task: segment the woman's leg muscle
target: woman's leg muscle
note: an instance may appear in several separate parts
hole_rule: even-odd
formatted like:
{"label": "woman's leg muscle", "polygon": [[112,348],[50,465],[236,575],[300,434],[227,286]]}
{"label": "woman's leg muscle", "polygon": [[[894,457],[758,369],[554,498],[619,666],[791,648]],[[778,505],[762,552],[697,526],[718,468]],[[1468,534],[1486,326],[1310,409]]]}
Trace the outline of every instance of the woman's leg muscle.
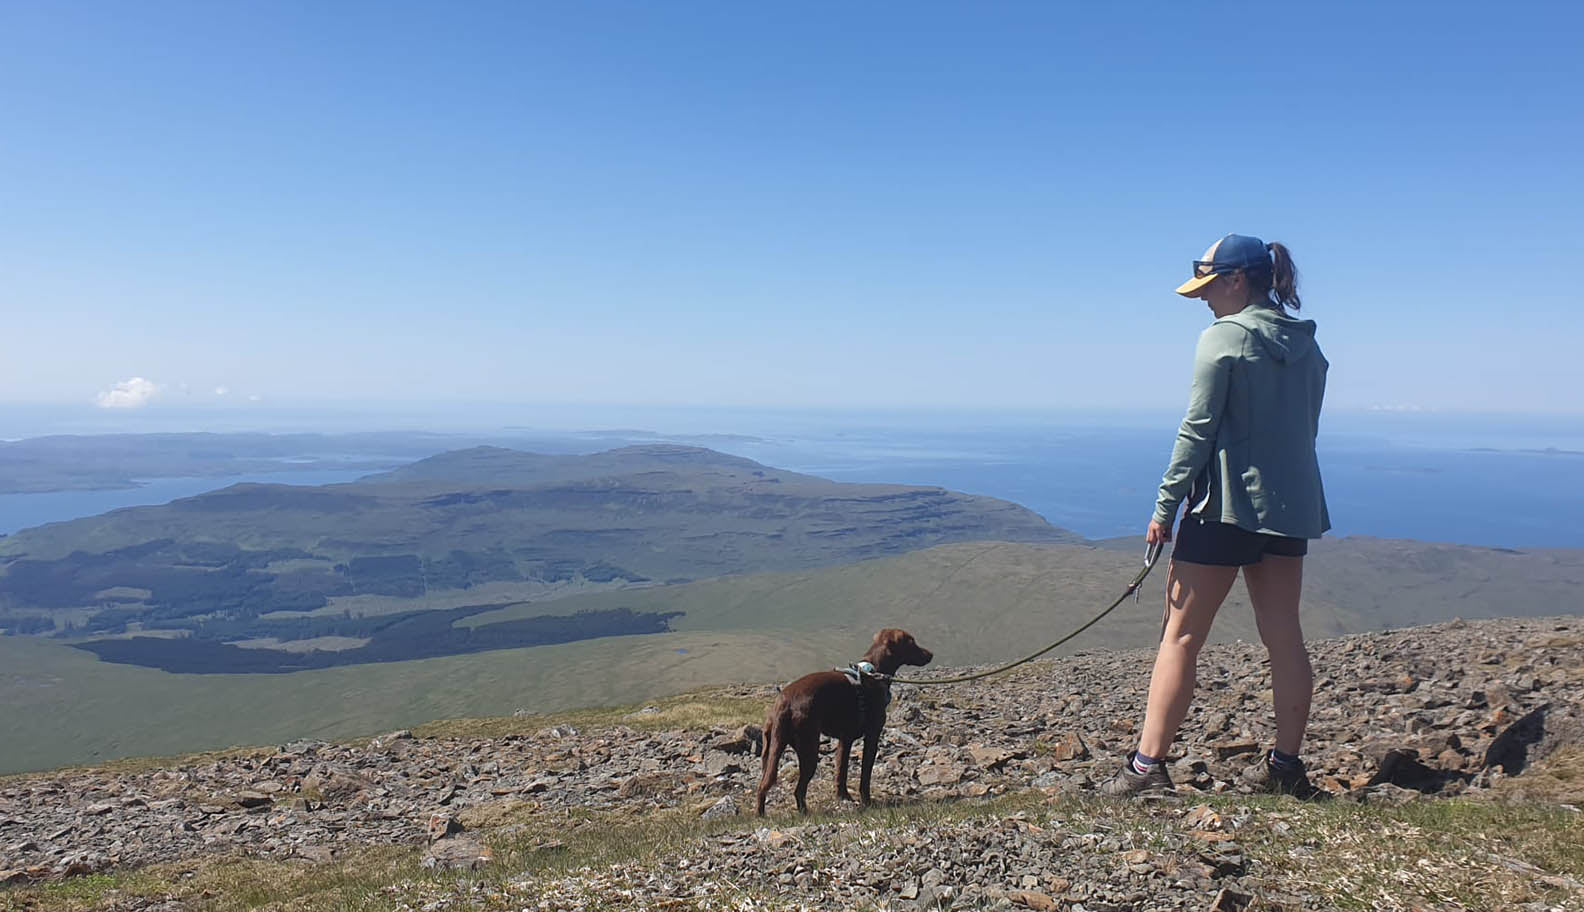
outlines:
{"label": "woman's leg muscle", "polygon": [[1196,680],[1197,657],[1208,636],[1216,614],[1236,578],[1239,568],[1171,561],[1167,583],[1167,622],[1152,674],[1147,709],[1139,746],[1140,752],[1157,758],[1164,757],[1190,705]]}
{"label": "woman's leg muscle", "polygon": [[1303,557],[1267,555],[1258,563],[1244,568],[1244,579],[1255,614],[1259,632],[1269,654],[1277,733],[1276,748],[1284,753],[1297,755],[1300,751],[1309,716],[1313,687],[1312,669],[1304,642],[1299,617],[1303,563]]}

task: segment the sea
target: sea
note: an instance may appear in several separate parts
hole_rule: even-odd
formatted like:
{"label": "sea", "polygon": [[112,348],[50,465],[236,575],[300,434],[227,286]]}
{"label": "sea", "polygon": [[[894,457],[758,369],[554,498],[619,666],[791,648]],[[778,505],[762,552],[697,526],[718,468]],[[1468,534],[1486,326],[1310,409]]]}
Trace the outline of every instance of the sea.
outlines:
{"label": "sea", "polygon": [[[356,420],[335,413],[283,412],[228,423],[168,414],[143,429],[292,431],[423,430],[437,452],[485,440],[564,452],[589,452],[635,443],[671,442],[707,446],[781,468],[842,481],[930,485],[1017,502],[1058,526],[1095,540],[1143,534],[1176,431],[1176,414],[1139,412],[845,411],[568,407],[559,409],[446,410],[428,422],[422,414],[359,413]],[[1584,548],[1584,418],[1361,412],[1327,416],[1318,448],[1335,535],[1358,535],[1522,549]],[[201,478],[149,478],[130,489],[0,495],[0,533],[137,505],[156,504],[245,481],[316,485],[352,481],[370,471],[366,468],[267,473]],[[41,422],[36,411],[11,425],[45,433],[106,431],[90,423]],[[0,433],[13,440],[20,436],[0,423]],[[0,422],[18,415],[0,408]]]}

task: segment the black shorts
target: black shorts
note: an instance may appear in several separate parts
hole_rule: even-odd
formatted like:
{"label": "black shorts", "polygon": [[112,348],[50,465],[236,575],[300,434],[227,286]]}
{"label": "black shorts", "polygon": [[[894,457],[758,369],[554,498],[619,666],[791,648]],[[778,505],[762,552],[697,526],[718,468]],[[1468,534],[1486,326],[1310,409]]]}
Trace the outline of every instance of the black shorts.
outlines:
{"label": "black shorts", "polygon": [[1218,566],[1244,566],[1257,563],[1267,554],[1300,557],[1306,555],[1308,540],[1249,531],[1235,525],[1205,520],[1186,515],[1180,522],[1172,552],[1172,560]]}

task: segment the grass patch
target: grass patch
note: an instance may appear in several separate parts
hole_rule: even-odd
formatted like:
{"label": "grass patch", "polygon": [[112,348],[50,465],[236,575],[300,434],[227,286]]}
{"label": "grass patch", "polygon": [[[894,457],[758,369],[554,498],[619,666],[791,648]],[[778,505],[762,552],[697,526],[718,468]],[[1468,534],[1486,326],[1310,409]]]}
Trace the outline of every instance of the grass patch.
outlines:
{"label": "grass patch", "polygon": [[[550,726],[569,725],[582,731],[617,725],[644,731],[680,729],[708,730],[714,728],[734,729],[748,723],[761,724],[770,702],[770,696],[744,696],[737,692],[703,691],[615,707],[605,707],[518,716],[442,720],[418,725],[411,730],[419,738],[497,738],[513,735],[530,735]],[[215,751],[116,759],[92,766],[69,767],[51,771],[0,774],[0,784],[39,777],[78,773],[136,774],[163,769],[269,754],[274,748],[244,747]],[[339,739],[342,743],[360,746],[370,743],[374,736]]]}
{"label": "grass patch", "polygon": [[0,785],[44,777],[51,778],[81,774],[109,774],[132,775],[182,766],[219,762],[225,760],[265,755],[273,750],[259,747],[240,747],[222,750],[155,756],[120,758],[89,766],[73,766],[50,770],[0,774]]}
{"label": "grass patch", "polygon": [[621,726],[648,731],[679,729],[708,730],[714,728],[736,728],[748,723],[762,724],[770,699],[723,692],[700,692],[615,707],[605,707],[509,717],[445,720],[424,724],[413,729],[414,736],[429,738],[497,738],[513,735],[529,735],[548,727],[567,725],[582,730]]}
{"label": "grass patch", "polygon": [[234,856],[213,856],[128,871],[77,877],[51,883],[0,889],[0,907],[10,912],[83,912],[121,906],[141,908],[143,903],[173,901],[207,912],[264,909],[382,910],[395,908],[381,889],[396,880],[420,878],[429,873],[420,868],[418,851],[410,847],[373,847],[349,853],[323,865],[297,860],[282,861]]}
{"label": "grass patch", "polygon": [[1494,790],[1498,797],[1509,801],[1550,803],[1584,808],[1584,748],[1571,747],[1559,750],[1522,774],[1496,783]]}
{"label": "grass patch", "polygon": [[1563,808],[1530,803],[1456,799],[1414,802],[1400,807],[1382,808],[1339,802],[1313,806],[1263,800],[1252,805],[1256,823],[1238,836],[1271,881],[1293,891],[1320,896],[1344,910],[1487,909],[1514,908],[1525,902],[1562,903],[1577,909],[1584,898],[1584,815]]}

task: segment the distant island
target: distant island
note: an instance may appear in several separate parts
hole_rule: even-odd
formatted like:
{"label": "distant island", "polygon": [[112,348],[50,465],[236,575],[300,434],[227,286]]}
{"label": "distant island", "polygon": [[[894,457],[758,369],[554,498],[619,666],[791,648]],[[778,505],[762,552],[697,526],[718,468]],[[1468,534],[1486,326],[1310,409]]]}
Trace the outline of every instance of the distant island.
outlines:
{"label": "distant island", "polygon": [[[0,541],[0,626],[14,633],[96,638],[80,644],[107,661],[145,665],[176,672],[283,672],[366,662],[393,661],[661,630],[680,612],[601,611],[458,628],[452,622],[481,611],[569,592],[663,584],[745,573],[823,567],[961,541],[1063,542],[1079,540],[1013,503],[926,487],[844,484],[783,471],[707,449],[656,444],[580,456],[541,454],[488,446],[448,452],[352,483],[313,487],[245,483],[162,506],[117,510],[102,516],[36,528]],[[452,607],[459,594],[490,584],[518,599]]]}
{"label": "distant island", "polygon": [[757,437],[729,434],[675,435],[640,429],[612,429],[555,433],[524,426],[506,426],[497,433],[446,434],[411,431],[335,433],[175,433],[59,435],[0,442],[0,495],[132,489],[149,479],[190,478],[222,478],[226,476],[277,474],[288,484],[294,474],[343,470],[381,471],[444,452],[480,445],[487,445],[571,455],[628,443],[676,443],[705,446],[761,442]]}

